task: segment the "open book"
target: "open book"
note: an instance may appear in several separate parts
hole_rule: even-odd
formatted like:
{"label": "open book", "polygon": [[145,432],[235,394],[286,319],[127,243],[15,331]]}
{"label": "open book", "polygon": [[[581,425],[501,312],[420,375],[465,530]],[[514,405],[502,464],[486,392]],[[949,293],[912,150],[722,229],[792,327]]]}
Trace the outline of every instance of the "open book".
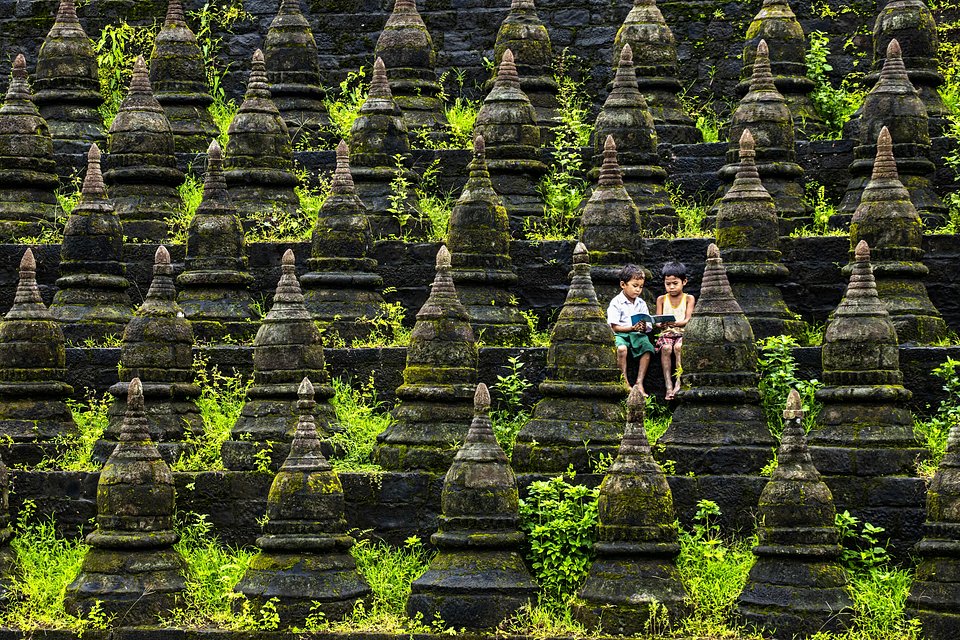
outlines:
{"label": "open book", "polygon": [[645,322],[649,326],[671,322],[676,322],[676,317],[673,315],[660,315],[636,314],[631,317],[631,322],[633,326],[640,322]]}

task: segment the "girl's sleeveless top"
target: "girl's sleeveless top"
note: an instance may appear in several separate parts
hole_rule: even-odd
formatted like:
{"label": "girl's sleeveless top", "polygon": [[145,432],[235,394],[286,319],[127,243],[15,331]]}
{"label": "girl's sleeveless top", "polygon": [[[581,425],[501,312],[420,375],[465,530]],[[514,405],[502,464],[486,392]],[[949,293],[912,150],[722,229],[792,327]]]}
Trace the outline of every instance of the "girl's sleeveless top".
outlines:
{"label": "girl's sleeveless top", "polygon": [[[665,296],[663,307],[663,315],[672,315],[679,320],[686,318],[686,310],[688,295],[689,294],[683,293],[679,303],[676,307],[672,306],[669,295]],[[683,334],[683,327],[673,327],[667,330],[667,332]]]}

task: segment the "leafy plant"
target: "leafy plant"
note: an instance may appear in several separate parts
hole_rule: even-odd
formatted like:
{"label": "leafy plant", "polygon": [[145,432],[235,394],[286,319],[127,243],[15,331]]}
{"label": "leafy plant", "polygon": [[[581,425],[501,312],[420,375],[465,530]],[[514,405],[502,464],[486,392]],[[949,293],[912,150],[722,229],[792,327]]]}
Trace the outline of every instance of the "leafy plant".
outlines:
{"label": "leafy plant", "polygon": [[193,172],[187,172],[184,181],[178,188],[178,190],[182,203],[176,212],[166,219],[171,242],[179,244],[186,244],[189,227],[194,216],[202,201],[203,193],[203,182]]}
{"label": "leafy plant", "polygon": [[708,202],[698,202],[694,199],[683,194],[679,185],[667,183],[666,186],[670,194],[670,198],[678,217],[679,223],[676,233],[666,237],[686,238],[701,237],[709,237],[713,235],[713,230],[705,228],[707,213],[710,206]]}
{"label": "leafy plant", "polygon": [[122,19],[119,23],[105,25],[94,47],[97,57],[101,93],[105,101],[99,109],[108,130],[124,98],[132,75],[133,66],[138,56],[149,59],[159,27],[156,21],[151,26],[132,26]]}
{"label": "leafy plant", "polygon": [[571,471],[546,480],[530,483],[527,497],[520,500],[521,527],[526,533],[529,546],[528,559],[542,591],[541,607],[561,609],[580,587],[589,569],[597,521],[597,501],[600,490],[571,484],[576,475]]}
{"label": "leafy plant", "polygon": [[357,564],[357,568],[370,586],[373,593],[369,611],[373,614],[384,613],[399,617],[404,616],[406,601],[409,595],[412,582],[421,576],[426,570],[435,554],[425,549],[421,540],[416,536],[405,539],[403,547],[394,548],[382,542],[375,542],[369,539],[360,539],[350,550]]}
{"label": "leafy plant", "polygon": [[843,126],[860,106],[866,93],[863,89],[856,88],[855,84],[863,73],[850,73],[844,79],[838,89],[830,83],[828,75],[833,69],[828,61],[830,37],[822,31],[812,31],[809,35],[809,44],[806,54],[807,77],[814,81],[815,87],[810,96],[817,110],[822,117],[827,130],[823,137],[825,139],[838,139],[842,137]]}
{"label": "leafy plant", "polygon": [[378,471],[379,467],[372,462],[377,436],[388,428],[392,422],[392,416],[385,410],[382,402],[377,400],[373,374],[362,388],[354,388],[346,381],[335,377],[332,382],[334,393],[331,403],[336,411],[337,421],[343,430],[333,434],[331,441],[336,452],[330,461],[338,471]]}
{"label": "leafy plant", "polygon": [[520,356],[508,357],[507,375],[497,375],[497,382],[492,385],[492,390],[496,392],[498,399],[498,408],[491,413],[491,419],[495,435],[500,445],[509,457],[512,453],[517,434],[524,424],[528,421],[530,414],[523,406],[523,394],[533,386],[522,373],[524,363],[520,361]]}
{"label": "leafy plant", "polygon": [[797,364],[791,350],[799,346],[792,336],[781,335],[771,337],[758,341],[759,356],[758,367],[760,374],[759,388],[761,395],[761,401],[768,426],[772,434],[779,438],[783,428],[782,415],[790,389],[796,389],[800,395],[804,412],[803,425],[808,432],[811,428],[821,407],[815,398],[815,392],[823,385],[817,380],[804,380],[797,377]]}
{"label": "leafy plant", "polygon": [[352,344],[352,348],[389,347],[404,347],[409,345],[412,330],[404,325],[405,315],[405,310],[400,302],[389,303],[385,302],[381,304],[379,313],[373,318],[358,318],[357,323],[369,325],[373,328],[365,339],[355,339]]}
{"label": "leafy plant", "polygon": [[942,389],[946,392],[946,396],[941,402],[933,416],[925,420],[915,419],[914,433],[918,441],[924,444],[928,451],[928,456],[918,464],[918,474],[925,477],[932,477],[945,454],[948,435],[951,427],[960,421],[960,363],[950,357],[930,372],[943,381]]}
{"label": "leafy plant", "polygon": [[350,142],[350,133],[354,122],[359,115],[360,109],[367,98],[367,88],[365,83],[366,73],[365,67],[361,66],[356,72],[349,72],[346,77],[338,86],[338,93],[328,92],[328,97],[325,103],[331,122],[333,138],[337,141],[341,139]]}
{"label": "leafy plant", "polygon": [[846,231],[829,228],[829,218],[838,213],[836,206],[829,198],[826,193],[826,187],[814,181],[810,181],[805,184],[805,202],[813,209],[813,224],[794,230],[789,237],[830,236],[846,235]]}
{"label": "leafy plant", "polygon": [[451,192],[442,192],[439,182],[440,166],[440,159],[438,158],[431,163],[424,171],[415,190],[417,201],[417,208],[420,212],[422,221],[426,223],[427,231],[427,240],[435,242],[442,242],[446,240],[450,219],[456,200]]}

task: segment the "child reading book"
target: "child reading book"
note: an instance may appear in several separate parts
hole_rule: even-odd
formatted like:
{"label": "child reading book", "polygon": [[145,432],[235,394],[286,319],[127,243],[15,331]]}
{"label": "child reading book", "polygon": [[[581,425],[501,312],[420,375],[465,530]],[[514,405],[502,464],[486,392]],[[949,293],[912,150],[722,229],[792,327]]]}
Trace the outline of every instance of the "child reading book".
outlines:
{"label": "child reading book", "polygon": [[639,315],[649,316],[648,307],[641,297],[645,279],[644,271],[637,265],[627,264],[619,272],[621,292],[611,300],[607,312],[607,320],[615,334],[618,364],[624,379],[624,384],[629,390],[626,368],[628,351],[634,357],[639,359],[639,370],[636,384],[638,385],[642,394],[646,395],[643,383],[654,348],[647,334],[653,329],[652,322],[633,318]]}
{"label": "child reading book", "polygon": [[[676,318],[673,322],[666,322],[660,325],[663,329],[656,341],[656,349],[660,354],[666,389],[665,400],[671,400],[680,389],[681,351],[683,331],[693,312],[695,303],[694,296],[684,293],[683,289],[688,281],[687,267],[681,263],[675,261],[663,264],[662,273],[666,294],[657,298],[657,314],[672,315]],[[674,381],[672,357],[676,362],[676,378]]]}

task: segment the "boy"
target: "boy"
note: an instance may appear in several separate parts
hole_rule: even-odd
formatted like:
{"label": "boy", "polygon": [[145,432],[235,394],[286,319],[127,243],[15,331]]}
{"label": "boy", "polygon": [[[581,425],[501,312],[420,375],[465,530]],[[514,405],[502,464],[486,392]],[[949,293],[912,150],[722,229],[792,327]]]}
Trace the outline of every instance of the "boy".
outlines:
{"label": "boy", "polygon": [[[684,293],[683,289],[688,281],[687,267],[681,263],[675,261],[663,264],[662,273],[666,294],[657,298],[657,315],[674,315],[676,322],[661,324],[664,329],[656,341],[656,349],[660,354],[666,389],[665,400],[673,400],[680,387],[679,373],[681,369],[681,351],[683,330],[693,314],[695,302],[694,296]],[[674,382],[673,378],[671,355],[675,358],[678,376]]]}
{"label": "boy", "polygon": [[628,349],[632,356],[639,359],[639,369],[637,381],[641,393],[646,396],[643,383],[654,348],[647,335],[653,327],[642,321],[635,324],[631,321],[633,316],[639,314],[649,315],[648,307],[641,297],[645,278],[644,271],[635,264],[627,264],[619,272],[621,292],[611,300],[607,312],[607,320],[615,334],[618,365],[624,378],[624,385],[630,390],[626,369]]}

